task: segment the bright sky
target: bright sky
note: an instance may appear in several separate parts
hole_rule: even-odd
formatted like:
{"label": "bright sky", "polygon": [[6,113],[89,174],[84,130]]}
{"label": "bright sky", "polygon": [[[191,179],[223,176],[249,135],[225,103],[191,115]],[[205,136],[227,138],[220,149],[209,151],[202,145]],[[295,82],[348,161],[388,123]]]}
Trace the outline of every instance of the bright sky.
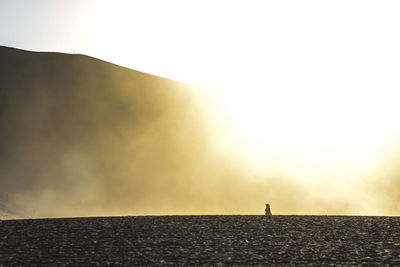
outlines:
{"label": "bright sky", "polygon": [[31,0],[0,0],[0,44],[30,50],[86,54],[141,71],[213,89],[218,98],[219,107],[226,115],[225,119],[237,127],[236,136],[226,140],[226,147],[236,142],[238,135],[259,168],[273,165],[294,175],[317,178],[325,173],[345,177],[360,169],[371,172],[370,166],[386,143],[400,133],[399,113],[400,83],[400,1],[341,0],[329,1],[203,1],[169,1]]}

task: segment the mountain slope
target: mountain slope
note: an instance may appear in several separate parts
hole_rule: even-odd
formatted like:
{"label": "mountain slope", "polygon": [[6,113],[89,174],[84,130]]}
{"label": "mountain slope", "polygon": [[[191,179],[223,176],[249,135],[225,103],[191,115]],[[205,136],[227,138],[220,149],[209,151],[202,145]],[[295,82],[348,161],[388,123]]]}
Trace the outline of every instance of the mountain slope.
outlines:
{"label": "mountain slope", "polygon": [[[40,53],[0,47],[0,151],[1,189],[21,197],[20,202],[34,203],[31,209],[40,210],[42,216],[111,213],[158,211],[157,198],[163,198],[164,205],[173,206],[178,193],[183,195],[190,194],[191,181],[186,180],[194,161],[201,163],[206,137],[199,108],[192,96],[193,88],[187,85],[128,69],[86,56],[55,53]],[[173,197],[168,193],[171,188]]]}

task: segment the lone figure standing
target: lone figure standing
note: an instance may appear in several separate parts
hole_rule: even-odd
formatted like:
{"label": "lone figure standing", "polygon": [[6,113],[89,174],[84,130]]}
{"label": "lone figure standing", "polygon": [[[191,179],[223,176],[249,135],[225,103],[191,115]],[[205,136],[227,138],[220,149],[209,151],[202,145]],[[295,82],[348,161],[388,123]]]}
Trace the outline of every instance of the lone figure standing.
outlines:
{"label": "lone figure standing", "polygon": [[265,213],[265,215],[269,217],[272,216],[271,209],[269,204],[266,204]]}

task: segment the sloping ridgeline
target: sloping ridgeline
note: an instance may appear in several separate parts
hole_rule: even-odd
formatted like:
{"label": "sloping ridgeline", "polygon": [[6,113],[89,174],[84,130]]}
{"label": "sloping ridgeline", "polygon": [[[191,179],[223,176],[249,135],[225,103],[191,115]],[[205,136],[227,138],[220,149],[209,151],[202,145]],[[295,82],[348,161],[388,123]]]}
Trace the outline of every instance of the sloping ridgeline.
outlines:
{"label": "sloping ridgeline", "polygon": [[125,68],[86,56],[55,53],[31,52],[0,46],[0,188],[12,197],[11,201],[35,217],[107,215],[133,213],[167,213],[185,209],[185,198],[196,199],[196,185],[200,180],[198,166],[203,166],[206,157],[207,137],[200,109],[191,86]]}

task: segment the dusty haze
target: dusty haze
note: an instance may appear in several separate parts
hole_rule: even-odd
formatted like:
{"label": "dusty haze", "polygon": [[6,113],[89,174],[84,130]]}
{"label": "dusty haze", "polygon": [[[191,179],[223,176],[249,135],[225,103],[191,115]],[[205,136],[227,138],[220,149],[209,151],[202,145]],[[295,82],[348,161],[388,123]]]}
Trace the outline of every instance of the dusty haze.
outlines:
{"label": "dusty haze", "polygon": [[[22,211],[29,217],[94,216],[105,215],[194,214],[262,214],[265,202],[271,203],[272,213],[289,214],[364,214],[370,200],[376,215],[398,215],[400,211],[399,170],[394,167],[399,161],[395,148],[392,155],[379,164],[386,164],[385,172],[380,172],[376,179],[334,187],[335,180],[317,185],[287,177],[277,172],[260,173],[249,168],[240,154],[219,153],[213,127],[215,122],[205,102],[198,98],[198,88],[124,68],[86,56],[51,53],[36,53],[0,47],[0,190],[10,195],[10,204]],[[357,198],[357,194],[349,196],[343,192],[361,192],[371,198]]]}

